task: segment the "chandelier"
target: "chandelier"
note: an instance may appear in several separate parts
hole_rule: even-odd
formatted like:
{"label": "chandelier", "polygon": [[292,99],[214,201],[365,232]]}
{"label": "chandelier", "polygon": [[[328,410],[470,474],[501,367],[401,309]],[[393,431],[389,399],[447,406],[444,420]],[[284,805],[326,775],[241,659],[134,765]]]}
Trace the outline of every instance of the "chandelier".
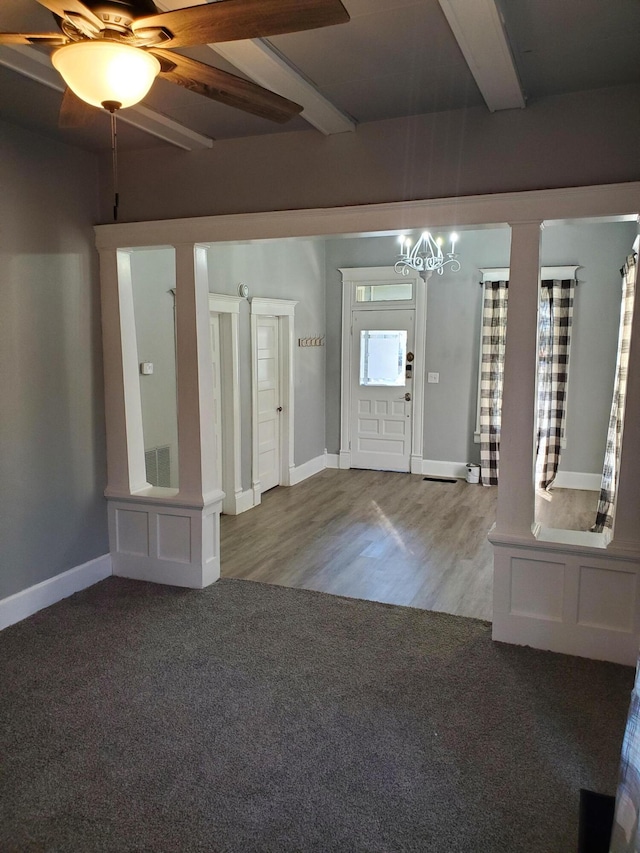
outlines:
{"label": "chandelier", "polygon": [[394,267],[397,274],[408,275],[411,269],[424,273],[426,278],[434,271],[441,275],[447,265],[451,265],[450,271],[455,272],[459,271],[461,267],[455,248],[459,236],[455,233],[449,234],[450,246],[450,251],[444,254],[442,248],[444,240],[440,237],[434,239],[429,231],[424,231],[414,246],[410,238],[403,235],[399,237],[401,248],[399,259]]}

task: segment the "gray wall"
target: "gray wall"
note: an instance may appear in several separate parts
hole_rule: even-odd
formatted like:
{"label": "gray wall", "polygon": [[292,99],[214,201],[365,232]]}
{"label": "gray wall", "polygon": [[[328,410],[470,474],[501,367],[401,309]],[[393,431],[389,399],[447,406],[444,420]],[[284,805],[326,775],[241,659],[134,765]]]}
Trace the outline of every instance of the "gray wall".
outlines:
{"label": "gray wall", "polygon": [[170,291],[175,285],[175,251],[170,248],[136,251],[131,254],[131,260],[136,336],[139,362],[153,362],[154,370],[152,375],[139,375],[145,450],[169,445],[171,457],[171,487],[176,489],[179,485],[177,430],[177,417],[174,298]]}
{"label": "gray wall", "polygon": [[[571,93],[530,102],[525,110],[509,110],[491,114],[483,107],[361,124],[355,132],[325,137],[313,130],[265,135],[252,138],[216,141],[210,150],[189,153],[167,148],[122,152],[119,157],[121,220],[126,221],[381,202],[640,180],[640,162],[637,145],[640,136],[639,85]],[[111,160],[105,155],[101,160],[102,192],[102,221],[111,222]]]}
{"label": "gray wall", "polygon": [[[237,296],[238,284],[242,282],[249,286],[251,296],[298,300],[295,315],[296,344],[298,337],[325,334],[325,271],[323,242],[310,240],[279,240],[228,244],[215,244],[209,248],[210,291]],[[297,466],[324,453],[325,445],[324,421],[325,403],[325,347],[301,348],[296,345],[294,351],[295,417],[294,455]],[[249,489],[251,482],[251,354],[249,312],[248,303],[242,303],[240,318],[240,373],[242,424],[242,480],[244,489]]]}
{"label": "gray wall", "polygon": [[92,225],[97,215],[97,169],[93,156],[0,122],[0,398],[2,402],[0,437],[0,597],[4,597],[108,552],[106,505],[102,494],[106,480],[104,421],[97,254],[94,249]]}

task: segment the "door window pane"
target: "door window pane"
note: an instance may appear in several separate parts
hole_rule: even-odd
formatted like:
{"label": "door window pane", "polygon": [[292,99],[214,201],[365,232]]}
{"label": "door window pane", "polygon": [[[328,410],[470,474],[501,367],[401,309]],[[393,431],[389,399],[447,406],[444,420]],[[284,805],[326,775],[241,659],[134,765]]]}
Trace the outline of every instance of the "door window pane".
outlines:
{"label": "door window pane", "polygon": [[405,386],[405,363],[407,340],[407,330],[362,330],[360,336],[360,386]]}

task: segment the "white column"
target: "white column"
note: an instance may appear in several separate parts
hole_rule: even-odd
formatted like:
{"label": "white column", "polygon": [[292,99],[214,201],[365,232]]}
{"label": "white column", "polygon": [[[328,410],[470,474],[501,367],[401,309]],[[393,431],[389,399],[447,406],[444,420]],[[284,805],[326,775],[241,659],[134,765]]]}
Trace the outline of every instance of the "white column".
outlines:
{"label": "white column", "polygon": [[179,497],[200,506],[223,497],[220,486],[221,474],[216,468],[213,408],[213,372],[211,360],[207,263],[206,248],[190,244],[176,244],[176,323],[179,473]]}
{"label": "white column", "polygon": [[105,390],[105,407],[108,481],[105,495],[123,497],[146,487],[142,417],[138,370],[138,359],[133,302],[130,255],[126,250],[104,249],[100,254],[101,294]]}
{"label": "white column", "polygon": [[509,287],[502,410],[496,533],[533,539],[532,526],[534,520],[535,500],[533,480],[533,468],[537,351],[537,321],[540,257],[541,221],[512,224]]}
{"label": "white column", "polygon": [[637,280],[629,355],[625,410],[613,536],[610,546],[640,553],[640,299]]}

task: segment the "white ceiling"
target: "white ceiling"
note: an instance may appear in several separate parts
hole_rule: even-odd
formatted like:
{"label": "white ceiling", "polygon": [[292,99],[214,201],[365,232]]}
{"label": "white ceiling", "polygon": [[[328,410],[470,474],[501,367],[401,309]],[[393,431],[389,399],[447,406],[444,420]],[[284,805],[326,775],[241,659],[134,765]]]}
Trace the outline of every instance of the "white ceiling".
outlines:
{"label": "white ceiling", "polygon": [[[183,51],[191,57],[262,83],[272,78],[278,84],[270,86],[306,107],[304,114],[281,126],[212,101],[159,79],[144,102],[144,115],[130,113],[130,119],[154,128],[155,135],[121,122],[118,144],[125,149],[177,144],[188,148],[210,145],[212,140],[307,129],[314,133],[348,132],[360,123],[467,107],[501,108],[519,98],[523,104],[561,93],[640,82],[638,51],[640,31],[640,0],[387,0],[342,0],[352,19],[348,24],[270,38],[266,43],[229,43],[218,50],[204,46]],[[59,130],[56,122],[62,94],[54,88],[58,75],[40,62],[31,62],[35,48],[0,48],[0,117],[89,150],[105,149],[111,145],[107,119],[99,115],[92,127],[75,130]],[[34,0],[0,0],[0,31],[51,31],[51,14]],[[50,75],[46,86],[3,64],[27,67],[27,73]],[[195,4],[199,0],[156,0],[158,7],[171,8]],[[496,100],[491,87],[505,88],[510,74],[509,101]]]}

